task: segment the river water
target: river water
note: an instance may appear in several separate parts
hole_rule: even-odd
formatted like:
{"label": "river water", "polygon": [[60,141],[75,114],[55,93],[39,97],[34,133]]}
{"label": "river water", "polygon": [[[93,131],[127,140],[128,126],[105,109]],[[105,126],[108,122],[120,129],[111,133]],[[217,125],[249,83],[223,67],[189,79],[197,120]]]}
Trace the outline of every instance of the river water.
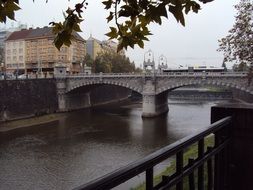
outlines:
{"label": "river water", "polygon": [[4,140],[0,141],[0,190],[24,190],[69,189],[73,188],[125,165],[181,138],[198,131],[202,128],[209,125],[210,121],[210,107],[219,102],[202,101],[175,101],[169,100],[169,112],[167,115],[151,119],[141,119],[141,104],[130,102],[119,103],[68,113],[60,114],[59,120],[44,126],[22,129],[5,134]]}

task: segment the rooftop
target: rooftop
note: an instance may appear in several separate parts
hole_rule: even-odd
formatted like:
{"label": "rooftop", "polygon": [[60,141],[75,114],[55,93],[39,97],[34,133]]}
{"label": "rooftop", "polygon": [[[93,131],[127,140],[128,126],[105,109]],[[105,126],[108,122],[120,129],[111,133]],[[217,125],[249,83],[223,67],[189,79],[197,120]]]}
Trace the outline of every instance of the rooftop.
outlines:
{"label": "rooftop", "polygon": [[[11,34],[6,40],[6,41],[15,40],[23,40],[36,38],[47,37],[52,37],[56,36],[52,33],[52,27],[42,27],[44,28],[28,29],[23,29],[20,31],[16,31]],[[73,33],[73,34],[76,40],[82,41],[85,42],[85,40],[76,32]]]}

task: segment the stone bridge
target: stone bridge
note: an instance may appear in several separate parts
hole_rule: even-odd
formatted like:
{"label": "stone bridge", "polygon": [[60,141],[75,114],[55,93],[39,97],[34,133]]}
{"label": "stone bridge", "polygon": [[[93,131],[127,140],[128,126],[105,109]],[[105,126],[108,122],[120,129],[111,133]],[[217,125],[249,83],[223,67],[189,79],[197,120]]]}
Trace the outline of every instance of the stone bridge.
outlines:
{"label": "stone bridge", "polygon": [[[178,73],[158,74],[102,74],[80,75],[70,76],[63,74],[56,75],[57,79],[57,90],[58,94],[59,110],[63,111],[67,111],[68,107],[66,104],[66,96],[77,89],[85,87],[89,88],[95,85],[114,85],[128,88],[143,95],[143,101],[142,106],[143,110],[142,117],[152,117],[164,113],[168,111],[168,101],[167,103],[168,92],[174,89],[185,86],[196,85],[209,85],[221,87],[228,87],[234,90],[244,93],[253,98],[253,82],[250,83],[247,76],[247,73],[217,72],[184,73],[176,72]],[[85,96],[89,102],[89,94],[86,93]]]}

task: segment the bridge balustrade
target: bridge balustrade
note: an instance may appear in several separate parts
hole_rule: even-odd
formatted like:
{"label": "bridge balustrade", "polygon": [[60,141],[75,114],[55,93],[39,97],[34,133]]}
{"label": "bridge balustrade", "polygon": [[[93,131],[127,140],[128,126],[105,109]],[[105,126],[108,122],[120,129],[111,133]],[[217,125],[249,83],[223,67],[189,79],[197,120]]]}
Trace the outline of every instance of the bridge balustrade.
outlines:
{"label": "bridge balustrade", "polygon": [[[247,76],[247,72],[169,72],[167,73],[147,73],[143,74],[137,73],[96,73],[88,74],[84,73],[70,74],[65,74],[67,75],[60,77],[71,78],[82,78],[101,77],[149,77],[156,77],[154,76],[165,77],[169,76],[178,77],[194,77],[192,76],[201,77],[207,77],[211,76],[220,77],[245,77]],[[51,74],[51,75],[42,74],[44,75],[33,74],[29,74],[26,76],[18,77],[14,77],[10,78],[0,77],[0,80],[13,80],[20,79],[18,80],[33,79],[50,78],[54,78],[55,76]]]}
{"label": "bridge balustrade", "polygon": [[211,76],[220,77],[218,76],[223,77],[241,77],[239,76],[243,77],[247,76],[247,73],[245,72],[170,72],[166,73],[156,74],[156,76],[160,76],[167,77],[165,76],[182,77],[194,77],[192,76],[207,77]]}
{"label": "bridge balustrade", "polygon": [[[184,138],[153,153],[131,164],[111,173],[89,183],[80,186],[74,189],[77,190],[104,190],[113,188],[126,181],[144,172],[146,177],[145,184],[147,190],[162,189],[168,189],[176,185],[176,190],[183,190],[183,181],[186,176],[188,179],[188,185],[190,190],[195,189],[195,183],[196,181],[199,190],[204,189],[204,169],[207,169],[207,190],[216,189],[223,189],[227,179],[223,177],[227,175],[227,164],[225,160],[226,156],[226,150],[230,141],[230,130],[231,117],[225,117],[199,132]],[[170,176],[162,176],[162,180],[158,184],[154,184],[154,167],[158,164],[176,154],[176,172]],[[190,158],[187,164],[184,161],[184,151],[194,143],[198,143],[198,156],[196,159]],[[214,134],[215,138],[215,146],[209,147],[205,150],[205,138],[211,134]],[[205,163],[207,163],[207,167],[203,168]],[[195,176],[195,173],[197,177],[197,182]]]}

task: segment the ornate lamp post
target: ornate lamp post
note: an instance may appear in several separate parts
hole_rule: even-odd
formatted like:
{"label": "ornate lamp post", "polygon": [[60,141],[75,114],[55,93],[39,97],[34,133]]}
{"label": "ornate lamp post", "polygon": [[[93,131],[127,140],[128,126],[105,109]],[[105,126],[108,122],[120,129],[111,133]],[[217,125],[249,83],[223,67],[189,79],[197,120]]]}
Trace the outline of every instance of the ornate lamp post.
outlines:
{"label": "ornate lamp post", "polygon": [[160,55],[158,61],[158,72],[161,74],[163,70],[163,69],[167,69],[168,67],[167,63],[167,59],[164,55]]}
{"label": "ornate lamp post", "polygon": [[144,72],[148,71],[148,68],[150,65],[151,69],[151,70],[154,74],[155,72],[155,66],[154,57],[154,53],[150,50],[148,51],[144,54],[144,58],[143,67]]}

